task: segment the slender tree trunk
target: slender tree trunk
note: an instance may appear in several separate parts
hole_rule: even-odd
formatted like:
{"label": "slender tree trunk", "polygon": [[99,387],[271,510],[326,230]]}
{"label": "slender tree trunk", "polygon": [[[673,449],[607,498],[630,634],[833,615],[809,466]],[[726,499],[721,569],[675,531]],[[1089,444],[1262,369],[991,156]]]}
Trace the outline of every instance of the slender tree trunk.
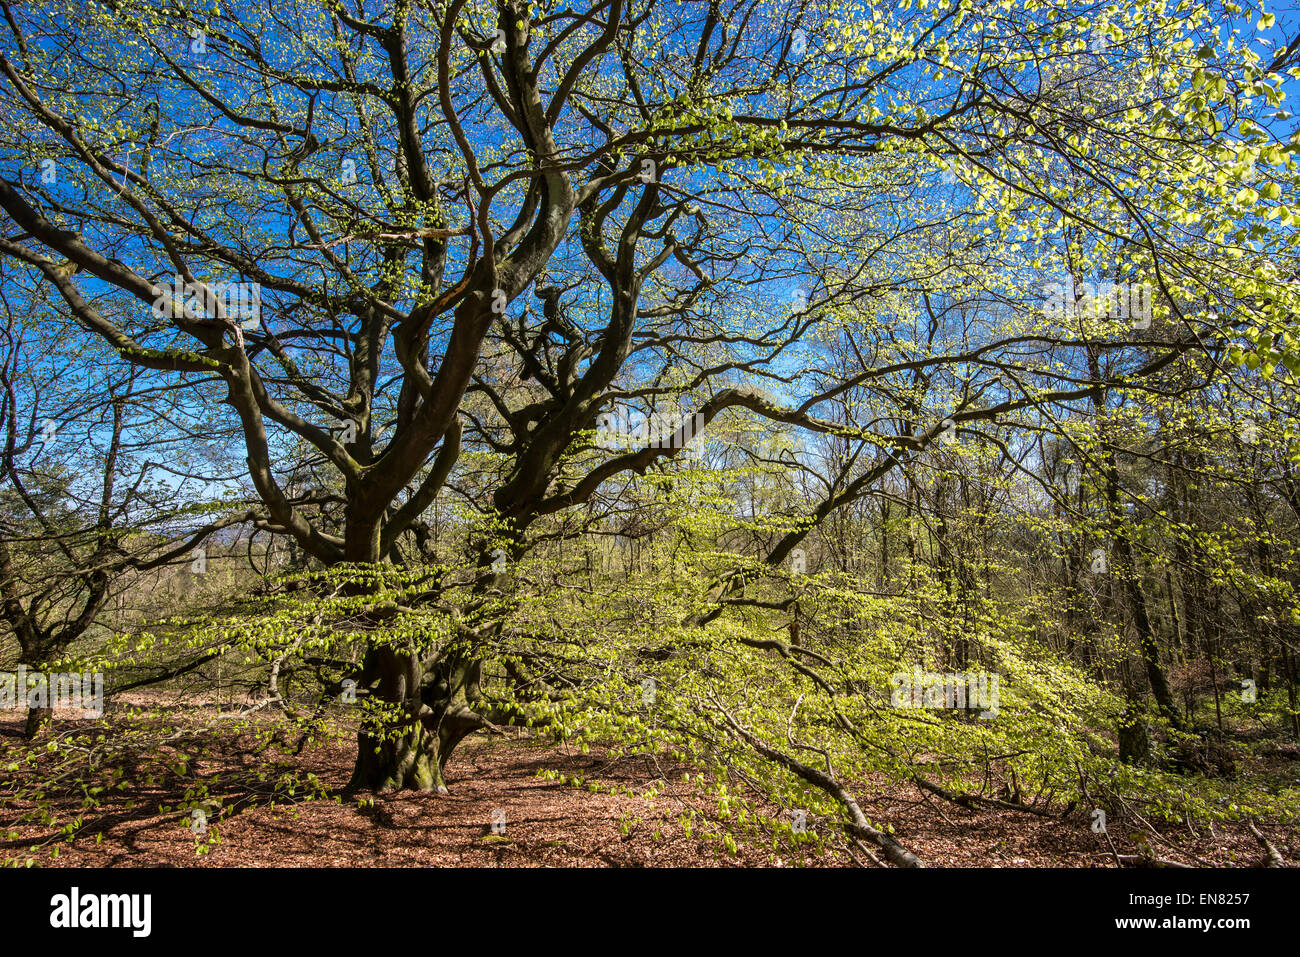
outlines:
{"label": "slender tree trunk", "polygon": [[[1162,714],[1175,729],[1182,730],[1184,725],[1161,662],[1159,645],[1151,623],[1141,583],[1140,572],[1132,546],[1131,530],[1120,507],[1121,482],[1114,446],[1107,438],[1106,407],[1103,391],[1099,388],[1092,394],[1092,404],[1097,417],[1102,449],[1101,458],[1107,510],[1117,561],[1113,570],[1125,591],[1152,693]],[[1096,349],[1090,347],[1088,351],[1089,372],[1094,382],[1101,382],[1100,366]]]}
{"label": "slender tree trunk", "polygon": [[1160,661],[1160,649],[1149,616],[1127,529],[1116,523],[1115,547],[1118,558],[1119,572],[1122,577],[1139,642],[1139,646],[1153,695],[1160,710],[1173,727],[1182,729],[1183,722],[1170,688],[1164,669]]}
{"label": "slender tree trunk", "polygon": [[1287,682],[1288,699],[1290,710],[1290,721],[1294,738],[1300,743],[1300,704],[1297,700],[1297,672],[1300,671],[1297,666],[1295,657],[1284,643],[1283,648],[1283,658],[1284,672]]}
{"label": "slender tree trunk", "polygon": [[887,590],[889,581],[889,564],[890,556],[889,525],[891,517],[891,509],[888,501],[882,497],[881,504],[880,550],[880,565],[879,586],[882,592]]}

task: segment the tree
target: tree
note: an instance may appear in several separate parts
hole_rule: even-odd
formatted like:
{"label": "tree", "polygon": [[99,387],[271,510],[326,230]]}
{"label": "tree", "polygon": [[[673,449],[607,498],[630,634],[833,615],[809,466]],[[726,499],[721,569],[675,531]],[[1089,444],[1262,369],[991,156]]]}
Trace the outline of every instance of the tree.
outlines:
{"label": "tree", "polygon": [[[18,645],[17,664],[36,670],[54,665],[102,623],[111,602],[132,587],[144,573],[190,558],[192,552],[215,532],[247,520],[248,514],[217,502],[221,514],[186,503],[185,484],[166,481],[176,475],[150,457],[168,452],[168,435],[157,425],[158,397],[146,398],[145,378],[130,367],[99,381],[78,371],[95,365],[40,337],[40,323],[18,320],[11,310],[4,333],[5,346],[0,373],[0,417],[4,421],[2,498],[4,510],[0,523],[0,616]],[[29,709],[26,733],[32,735],[53,709]]]}
{"label": "tree", "polygon": [[[396,604],[354,581],[354,624],[371,636],[358,680],[391,708],[381,725],[362,728],[354,785],[438,789],[455,744],[490,720],[477,707],[500,623],[455,624],[466,607],[481,616],[508,581],[499,559],[515,564],[611,481],[679,457],[681,442],[609,453],[592,440],[601,416],[619,402],[698,416],[706,430],[743,416],[851,443],[825,492],[757,558],[778,568],[813,528],[925,452],[940,436],[1140,384],[1191,350],[1206,350],[1260,363],[1294,362],[1290,341],[1275,337],[1295,308],[1295,289],[1278,283],[1292,240],[1254,213],[1289,221],[1295,164],[1259,120],[1291,62],[1196,42],[1232,12],[1198,3],[1171,13],[1154,4],[1099,15],[1073,3],[901,8],[605,0],[581,6],[455,1],[302,5],[287,13],[248,3],[209,7],[120,0],[56,18],[10,5],[3,56],[6,166],[0,204],[11,226],[0,247],[11,266],[59,293],[74,321],[132,366],[221,385],[258,500],[257,527],[288,537],[327,568],[410,568],[429,539],[424,515],[441,493],[457,494],[484,523],[465,540],[464,563],[476,569],[460,611],[440,603],[454,592],[425,577]],[[1093,236],[1083,268],[1151,289],[1164,334],[1106,344],[1124,357],[1101,376],[1079,360],[1100,335],[1096,316],[1079,339],[1041,317],[1043,271],[1058,267],[1067,227]],[[843,377],[799,363],[856,313],[873,328],[873,348]],[[290,489],[283,457],[298,442],[332,478],[315,494]],[[746,600],[739,576],[725,574],[690,620],[699,628]],[[886,420],[828,413],[852,389],[874,390],[891,401]],[[1268,181],[1228,197],[1227,181],[1258,160]],[[379,625],[410,614],[429,630],[381,640]],[[454,644],[428,622],[430,608],[453,621]],[[1203,211],[1227,202],[1234,217],[1206,224]],[[929,341],[895,333],[905,315]]]}

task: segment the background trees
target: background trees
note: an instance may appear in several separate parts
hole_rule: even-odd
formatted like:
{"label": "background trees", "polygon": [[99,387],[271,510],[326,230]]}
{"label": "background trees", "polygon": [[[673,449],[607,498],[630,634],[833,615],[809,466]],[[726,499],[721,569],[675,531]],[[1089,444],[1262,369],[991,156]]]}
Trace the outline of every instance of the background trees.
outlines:
{"label": "background trees", "polygon": [[[5,512],[0,529],[0,612],[18,648],[16,663],[32,670],[53,669],[85,639],[146,626],[152,615],[171,613],[165,602],[149,600],[147,582],[158,582],[157,571],[178,563],[206,572],[208,537],[248,519],[228,497],[204,503],[211,481],[220,481],[219,458],[186,411],[176,407],[176,392],[131,369],[105,369],[95,343],[51,341],[46,307],[37,293],[27,303],[37,303],[36,315],[8,312],[0,384],[6,428],[2,457]],[[32,709],[28,722],[29,735],[50,709]]]}

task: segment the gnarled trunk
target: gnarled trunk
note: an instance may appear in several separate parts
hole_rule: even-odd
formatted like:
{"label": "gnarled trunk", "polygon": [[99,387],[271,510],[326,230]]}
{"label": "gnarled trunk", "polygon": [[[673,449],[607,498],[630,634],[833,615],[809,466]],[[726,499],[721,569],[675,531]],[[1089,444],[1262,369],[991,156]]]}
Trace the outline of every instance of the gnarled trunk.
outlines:
{"label": "gnarled trunk", "polygon": [[472,708],[479,695],[480,662],[452,656],[427,668],[417,654],[388,647],[374,649],[367,664],[377,681],[374,696],[385,713],[365,718],[358,732],[358,751],[349,789],[382,792],[405,789],[447,794],[445,767],[456,747],[469,734],[487,724]]}

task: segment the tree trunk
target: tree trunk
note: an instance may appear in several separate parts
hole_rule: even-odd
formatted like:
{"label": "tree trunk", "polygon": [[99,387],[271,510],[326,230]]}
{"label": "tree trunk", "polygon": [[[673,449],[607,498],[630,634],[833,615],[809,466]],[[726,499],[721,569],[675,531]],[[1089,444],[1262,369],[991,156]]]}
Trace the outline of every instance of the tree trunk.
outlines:
{"label": "tree trunk", "polygon": [[[1092,406],[1097,417],[1101,450],[1100,461],[1106,508],[1116,559],[1112,572],[1124,589],[1139,641],[1139,647],[1152,692],[1161,713],[1173,728],[1183,731],[1184,723],[1176,705],[1161,661],[1159,644],[1150,621],[1141,581],[1141,575],[1130,537],[1132,532],[1120,506],[1121,483],[1115,447],[1107,434],[1107,411],[1103,391],[1097,388],[1092,395]],[[1097,351],[1091,345],[1088,350],[1089,373],[1095,382],[1102,382]]]}
{"label": "tree trunk", "polygon": [[374,694],[381,712],[366,716],[359,731],[357,759],[348,789],[382,792],[407,789],[446,794],[445,767],[457,745],[472,732],[488,725],[471,707],[478,696],[480,663],[460,658],[427,669],[417,654],[381,646],[368,656],[379,681]]}
{"label": "tree trunk", "polygon": [[43,727],[47,726],[52,721],[53,709],[48,707],[42,708],[28,708],[24,732],[26,738],[31,739],[36,737]]}
{"label": "tree trunk", "polygon": [[[358,685],[372,690],[364,702],[354,769],[347,790],[389,792],[403,789],[447,793],[444,775],[445,765],[456,745],[475,727],[466,727],[469,701],[477,695],[477,669],[438,659],[430,663],[417,647],[378,644],[368,649]],[[350,561],[367,566],[379,562],[380,535],[378,523],[353,515],[345,530],[345,553]]]}
{"label": "tree trunk", "polygon": [[1142,765],[1148,763],[1150,744],[1150,730],[1139,703],[1131,700],[1121,716],[1118,728],[1119,760],[1127,764]]}

